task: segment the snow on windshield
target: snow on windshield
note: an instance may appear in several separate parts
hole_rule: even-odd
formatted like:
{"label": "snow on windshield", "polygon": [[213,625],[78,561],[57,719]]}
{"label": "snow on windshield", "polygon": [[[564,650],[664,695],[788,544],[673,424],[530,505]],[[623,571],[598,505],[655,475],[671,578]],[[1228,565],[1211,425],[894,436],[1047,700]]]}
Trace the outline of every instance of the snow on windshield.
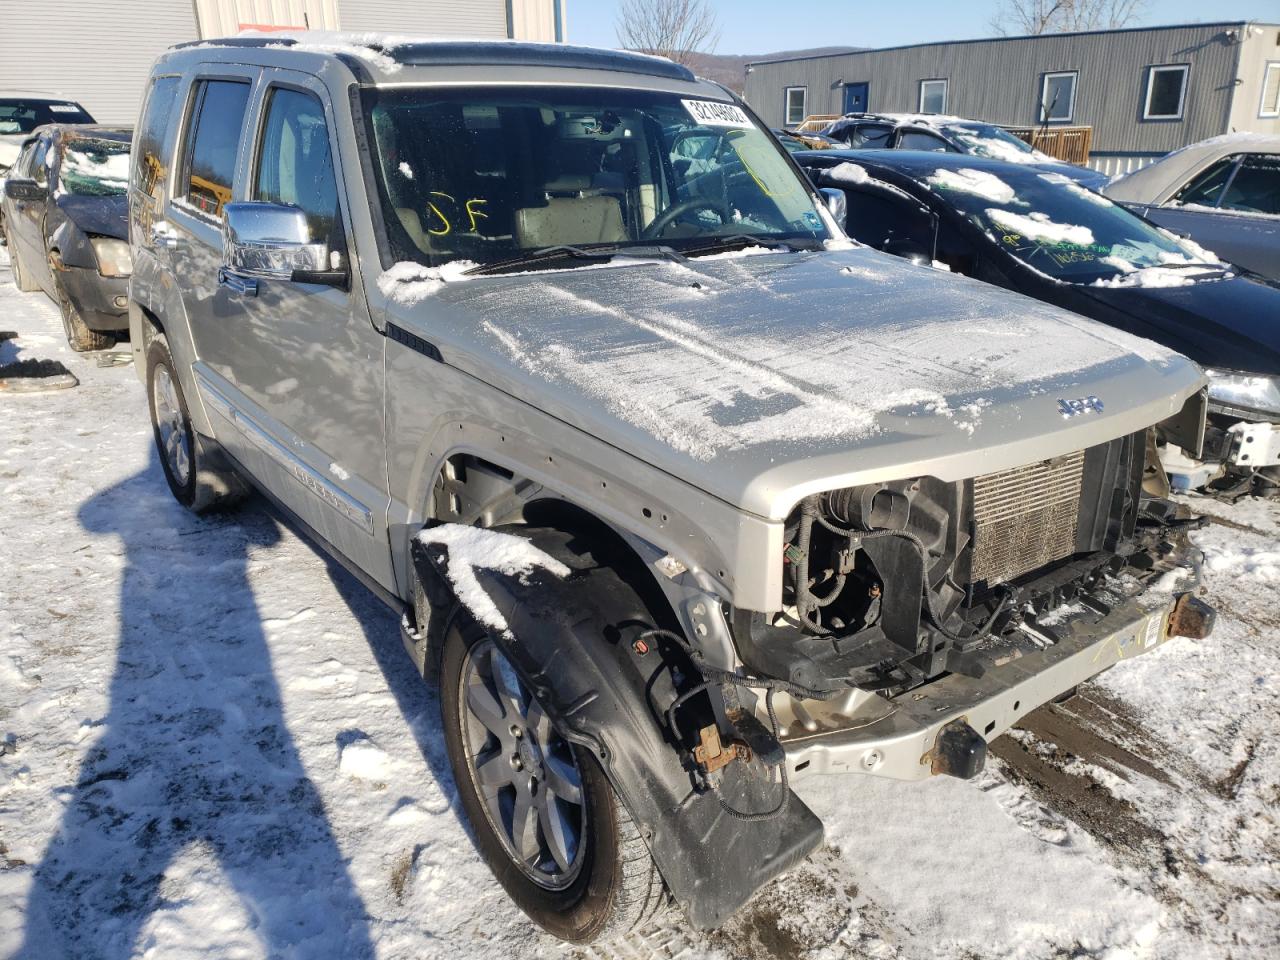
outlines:
{"label": "snow on windshield", "polygon": [[968,148],[967,152],[1008,162],[1023,163],[1040,163],[1050,159],[1042,154],[1029,148],[1025,150],[1014,144],[1003,140],[955,131],[950,136]]}
{"label": "snow on windshield", "polygon": [[99,141],[85,141],[79,147],[75,140],[63,152],[60,173],[66,188],[72,193],[106,194],[124,192],[128,186],[130,160],[127,145],[115,142]]}
{"label": "snow on windshield", "polygon": [[1013,202],[1016,195],[1013,188],[994,174],[970,168],[954,169],[940,168],[926,178],[926,182],[931,186],[964,192],[999,203],[1006,204]]}
{"label": "snow on windshield", "polygon": [[[535,274],[518,281],[495,276],[442,291],[454,325],[469,323],[531,378],[564,406],[559,416],[589,418],[596,407],[698,461],[767,444],[809,445],[815,441],[856,440],[913,424],[912,417],[941,417],[948,427],[969,435],[979,424],[988,399],[1014,391],[1019,396],[1037,394],[1062,378],[1076,384],[1083,369],[1135,362],[1131,354],[1162,363],[1175,356],[1164,348],[1024,298],[859,248],[841,253],[802,253],[691,264],[660,263],[625,272],[571,271],[543,280]],[[858,308],[814,314],[814,303],[847,304],[856,300]],[[529,304],[539,304],[536,318],[529,316]]]}
{"label": "snow on windshield", "polygon": [[1056,223],[1043,213],[1036,210],[1026,215],[998,208],[987,208],[986,213],[988,218],[1000,227],[1018,234],[1027,239],[1056,243],[1067,243],[1085,246],[1093,244],[1094,240],[1093,232],[1087,227],[1079,225]]}

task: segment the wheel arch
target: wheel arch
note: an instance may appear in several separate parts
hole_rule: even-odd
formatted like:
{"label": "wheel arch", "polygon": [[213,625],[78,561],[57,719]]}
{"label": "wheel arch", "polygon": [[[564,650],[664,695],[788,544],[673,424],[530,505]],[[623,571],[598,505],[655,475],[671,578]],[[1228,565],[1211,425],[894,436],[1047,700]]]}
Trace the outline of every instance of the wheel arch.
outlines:
{"label": "wheel arch", "polygon": [[[464,449],[456,449],[440,462],[419,513],[423,520],[412,527],[410,537],[431,524],[443,522],[489,527],[512,523],[551,529],[583,538],[594,552],[638,591],[652,615],[664,628],[679,630],[713,662],[732,668],[737,659],[725,616],[726,591],[707,571],[698,569],[690,558],[677,556],[652,539],[652,532],[641,527],[629,528],[612,519],[566,487],[525,476],[515,461],[502,462]],[[431,662],[431,650],[421,650],[414,655],[422,667]],[[405,566],[409,578],[417,577],[411,562]],[[670,513],[654,518],[670,523]]]}

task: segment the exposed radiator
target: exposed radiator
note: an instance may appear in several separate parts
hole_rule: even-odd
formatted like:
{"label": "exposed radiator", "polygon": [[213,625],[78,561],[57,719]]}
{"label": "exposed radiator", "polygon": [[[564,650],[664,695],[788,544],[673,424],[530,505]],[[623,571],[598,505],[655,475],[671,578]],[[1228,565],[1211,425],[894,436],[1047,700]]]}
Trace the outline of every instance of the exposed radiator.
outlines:
{"label": "exposed radiator", "polygon": [[985,582],[990,585],[1006,582],[1075,552],[1085,458],[1084,450],[1067,456],[978,477],[973,481],[975,530],[972,560],[971,583]]}

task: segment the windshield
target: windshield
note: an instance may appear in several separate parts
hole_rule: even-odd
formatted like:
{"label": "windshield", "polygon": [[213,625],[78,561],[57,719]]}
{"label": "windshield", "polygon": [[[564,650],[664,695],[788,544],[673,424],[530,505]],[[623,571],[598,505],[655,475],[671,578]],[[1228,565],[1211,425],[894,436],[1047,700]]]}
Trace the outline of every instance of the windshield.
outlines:
{"label": "windshield", "polygon": [[365,90],[380,198],[393,258],[435,265],[461,260],[490,265],[551,247],[665,246],[676,249],[711,246],[714,238],[758,237],[760,241],[821,240],[829,236],[806,184],[795,172],[775,138],[734,105],[639,90],[529,87],[450,89],[428,87]]}
{"label": "windshield", "polygon": [[1015,162],[1024,162],[1040,159],[1040,155],[1027,143],[999,127],[988,124],[975,124],[951,125],[944,127],[944,131],[963,148],[964,152],[974,155]]}
{"label": "windshield", "polygon": [[31,99],[0,98],[0,135],[9,135],[30,133],[38,127],[53,123],[85,124],[94,122],[93,118],[76,103],[68,101],[54,101]]}
{"label": "windshield", "polygon": [[1065,282],[1084,283],[1119,281],[1151,282],[1150,268],[1181,272],[1180,267],[1208,262],[1216,268],[1218,264],[1211,254],[1179,241],[1101,195],[1086,189],[1059,174],[1004,168],[998,174],[978,169],[936,168],[920,180],[1009,253],[1040,272]]}
{"label": "windshield", "polygon": [[61,157],[59,179],[62,190],[69,194],[84,196],[104,196],[123,195],[128,187],[130,145],[126,142],[100,138],[77,137],[66,141]]}

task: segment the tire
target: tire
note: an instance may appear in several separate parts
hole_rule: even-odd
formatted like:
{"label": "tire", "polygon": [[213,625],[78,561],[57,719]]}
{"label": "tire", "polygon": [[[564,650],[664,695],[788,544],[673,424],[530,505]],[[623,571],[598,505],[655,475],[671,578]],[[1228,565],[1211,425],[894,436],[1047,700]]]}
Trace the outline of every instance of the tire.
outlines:
{"label": "tire", "polygon": [[27,273],[23,267],[20,252],[16,243],[9,244],[12,279],[17,289],[21,292],[34,292],[38,290],[38,285]]}
{"label": "tire", "polygon": [[[494,666],[493,656],[505,658],[489,632],[459,608],[447,628],[440,655],[441,707],[445,739],[461,803],[472,826],[479,851],[516,905],[538,925],[560,939],[580,943],[613,939],[656,917],[669,904],[665,887],[645,841],[596,759],[588,752],[559,738],[511,667]],[[486,800],[481,791],[481,779],[491,784],[494,778],[477,770],[488,763],[510,763],[526,755],[518,749],[508,757],[508,747],[527,738],[537,743],[535,768],[551,786],[551,799],[543,802],[560,807],[566,835],[576,821],[580,826],[574,859],[564,871],[553,855],[538,810],[530,812],[538,849],[535,860],[558,876],[532,878],[540,869],[520,862],[512,846],[510,825],[495,822],[505,809],[514,813],[521,790],[511,783],[489,788],[498,798]],[[523,737],[501,739],[472,711],[466,691],[480,683],[503,712],[499,726],[524,724]],[[556,791],[567,780],[565,762],[571,758],[584,802],[575,817],[575,804],[561,802]],[[598,568],[583,573],[584,589],[626,588],[612,571]],[[477,750],[477,724],[486,746]],[[531,769],[514,770],[513,781]],[[560,777],[553,776],[553,763],[560,764]],[[523,700],[526,713],[511,705]],[[487,676],[482,660],[491,662]]]}
{"label": "tire", "polygon": [[147,355],[147,389],[155,443],[164,474],[172,494],[179,503],[197,513],[232,505],[248,493],[245,484],[226,463],[214,441],[204,437],[194,430],[174,364],[163,337],[157,337],[150,345]]}
{"label": "tire", "polygon": [[85,352],[103,350],[113,345],[116,339],[112,335],[90,329],[85,323],[80,312],[67,293],[64,285],[59,278],[59,271],[54,267],[51,256],[50,266],[57,302],[68,343],[74,352]]}

